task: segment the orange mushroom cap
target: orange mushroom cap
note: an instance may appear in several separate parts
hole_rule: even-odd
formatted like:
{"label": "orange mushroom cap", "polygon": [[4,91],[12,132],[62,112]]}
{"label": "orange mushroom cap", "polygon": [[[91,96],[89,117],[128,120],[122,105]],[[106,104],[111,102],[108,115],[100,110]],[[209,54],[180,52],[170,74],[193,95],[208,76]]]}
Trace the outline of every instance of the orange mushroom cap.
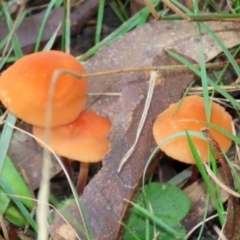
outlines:
{"label": "orange mushroom cap", "polygon": [[[80,74],[84,74],[85,71],[82,65],[71,55],[58,51],[43,51],[25,56],[17,61],[5,71],[3,73],[0,78],[0,99],[5,107],[15,114],[18,117],[26,122],[39,127],[44,127],[46,119],[45,119],[47,104],[49,96],[49,89],[53,73],[57,70],[68,70]],[[54,127],[69,123],[75,119],[85,107],[87,99],[88,85],[88,81],[86,78],[80,79],[68,74],[61,74],[58,78],[55,89],[53,99],[52,124]]]}
{"label": "orange mushroom cap", "polygon": [[[51,128],[51,137],[49,145],[53,150],[57,154],[71,159],[76,160],[83,162],[97,162],[101,160],[109,150],[110,148],[109,142],[107,141],[106,137],[109,133],[111,129],[111,123],[109,120],[102,117],[91,111],[84,110],[79,116],[76,120],[66,125],[54,128]],[[40,140],[44,141],[45,129],[33,126],[33,135],[40,139]]]}
{"label": "orange mushroom cap", "polygon": [[[153,128],[153,135],[155,140],[158,145],[165,139],[173,134],[187,130],[192,131],[200,132],[201,134],[201,129],[207,127],[207,124],[202,122],[203,121],[207,122],[204,104],[204,98],[197,96],[190,96],[185,98],[181,104],[179,109],[177,109],[178,103],[170,105],[166,110],[159,114],[154,123]],[[171,157],[182,162],[191,164],[195,164],[195,161],[192,155],[186,136],[181,136],[170,140],[161,146],[161,150]],[[211,118],[210,123],[214,124],[228,131],[228,132],[232,132],[231,123],[233,118],[227,113],[223,107],[216,103],[212,102],[211,114]],[[216,140],[219,144],[223,152],[227,152],[231,145],[232,140],[212,127],[209,128],[212,135]],[[197,137],[191,136],[192,139],[203,161],[206,162],[208,161],[208,146],[206,141]]]}

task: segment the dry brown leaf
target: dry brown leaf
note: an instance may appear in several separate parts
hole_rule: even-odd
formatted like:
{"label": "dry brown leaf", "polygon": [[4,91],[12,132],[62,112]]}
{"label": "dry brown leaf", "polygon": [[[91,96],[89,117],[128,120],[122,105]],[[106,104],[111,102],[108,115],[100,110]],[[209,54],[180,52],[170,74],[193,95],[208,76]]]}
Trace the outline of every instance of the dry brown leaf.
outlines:
{"label": "dry brown leaf", "polygon": [[[137,185],[147,160],[150,154],[155,147],[152,135],[152,124],[157,115],[167,108],[172,103],[178,101],[185,89],[191,81],[193,75],[188,72],[176,73],[178,74],[166,73],[161,80],[156,86],[147,120],[135,151],[118,175],[117,170],[120,161],[134,141],[139,120],[141,116],[148,87],[148,78],[146,73],[137,73],[91,78],[91,92],[121,92],[120,98],[106,97],[92,98],[89,104],[89,108],[97,111],[97,112],[110,118],[113,124],[113,130],[109,137],[112,145],[111,151],[106,157],[103,162],[103,168],[92,180],[86,188],[81,198],[83,203],[87,218],[95,239],[116,239],[119,228],[118,222],[121,218],[125,205],[124,198],[129,198]],[[88,72],[104,71],[109,70],[137,66],[151,66],[154,58],[157,54],[161,59],[160,65],[169,65],[176,64],[176,61],[172,60],[164,53],[164,49],[172,49],[198,62],[199,59],[200,45],[196,24],[179,21],[160,22],[152,21],[126,35],[104,49],[88,61],[86,65]],[[228,48],[233,46],[239,44],[240,24],[222,23],[208,23],[209,27],[214,30]],[[220,52],[220,48],[214,43],[208,35],[203,35],[204,48],[206,61],[214,57]],[[64,236],[59,235],[61,229],[65,224],[63,219],[58,214],[51,229],[54,239],[64,239]],[[81,221],[76,205],[72,204],[68,209],[72,216],[79,224]],[[80,229],[75,224],[75,228],[80,236]]]}

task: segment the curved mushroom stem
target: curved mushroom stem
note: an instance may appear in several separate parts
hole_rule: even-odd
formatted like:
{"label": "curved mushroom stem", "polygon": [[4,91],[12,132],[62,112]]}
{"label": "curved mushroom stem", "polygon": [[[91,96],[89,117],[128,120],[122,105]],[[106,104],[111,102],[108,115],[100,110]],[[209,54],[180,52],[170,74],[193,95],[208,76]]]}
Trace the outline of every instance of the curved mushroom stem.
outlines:
{"label": "curved mushroom stem", "polygon": [[78,178],[77,184],[76,187],[77,192],[80,194],[82,193],[86,184],[88,176],[89,168],[89,163],[87,162],[81,162]]}
{"label": "curved mushroom stem", "polygon": [[190,184],[191,184],[197,181],[198,180],[199,172],[199,171],[196,165],[193,165],[192,168],[192,174],[188,182]]}
{"label": "curved mushroom stem", "polygon": [[73,170],[71,165],[71,161],[66,157],[61,156],[61,160],[69,176],[72,181],[73,179]]}

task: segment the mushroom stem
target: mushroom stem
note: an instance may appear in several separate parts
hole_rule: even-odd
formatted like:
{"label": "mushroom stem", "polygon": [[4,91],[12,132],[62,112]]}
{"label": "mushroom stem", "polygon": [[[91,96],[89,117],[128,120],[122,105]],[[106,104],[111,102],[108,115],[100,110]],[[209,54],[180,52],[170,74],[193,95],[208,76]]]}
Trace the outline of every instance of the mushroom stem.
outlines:
{"label": "mushroom stem", "polygon": [[190,184],[191,184],[197,181],[198,180],[199,172],[199,171],[196,165],[193,165],[192,168],[192,173],[190,178],[188,182]]}
{"label": "mushroom stem", "polygon": [[76,187],[77,192],[80,194],[82,193],[85,187],[87,181],[89,170],[89,163],[87,162],[81,162],[78,178],[77,184]]}
{"label": "mushroom stem", "polygon": [[71,161],[66,157],[61,156],[61,160],[69,176],[72,181],[73,179],[73,171],[71,163]]}

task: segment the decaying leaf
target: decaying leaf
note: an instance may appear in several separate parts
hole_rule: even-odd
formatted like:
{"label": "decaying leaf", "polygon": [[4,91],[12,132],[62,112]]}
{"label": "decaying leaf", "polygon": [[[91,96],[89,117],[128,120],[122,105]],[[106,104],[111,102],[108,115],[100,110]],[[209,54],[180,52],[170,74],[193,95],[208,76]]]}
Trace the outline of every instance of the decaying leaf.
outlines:
{"label": "decaying leaf", "polygon": [[[117,171],[120,161],[134,141],[138,124],[142,113],[148,86],[148,73],[135,73],[91,78],[91,92],[121,92],[121,97],[103,97],[91,98],[88,107],[110,118],[113,124],[113,128],[109,138],[111,145],[111,150],[104,160],[102,169],[89,183],[81,197],[89,225],[95,239],[112,239],[117,238],[119,227],[118,222],[123,214],[125,207],[124,198],[129,198],[137,185],[147,160],[155,145],[152,135],[152,124],[157,115],[167,108],[172,103],[177,102],[192,79],[192,73],[186,71],[174,74],[164,73],[155,88],[147,119],[138,143],[134,152],[119,174]],[[200,44],[196,24],[179,21],[161,22],[152,21],[126,35],[104,49],[86,63],[87,72],[92,72],[140,66],[151,66],[155,56],[159,55],[158,65],[164,65],[180,64],[167,56],[163,49],[171,49],[197,62],[200,60]],[[209,27],[215,32],[228,48],[239,44],[239,34],[240,24],[222,23],[208,23]],[[209,36],[203,33],[202,39],[205,51],[205,60],[207,61],[218,54],[220,49]],[[58,214],[51,228],[51,232],[54,239],[66,239],[61,234],[61,229],[65,227],[65,222]],[[67,209],[79,224],[73,226],[79,235],[81,235],[79,228],[81,221],[76,205],[72,204]]]}

